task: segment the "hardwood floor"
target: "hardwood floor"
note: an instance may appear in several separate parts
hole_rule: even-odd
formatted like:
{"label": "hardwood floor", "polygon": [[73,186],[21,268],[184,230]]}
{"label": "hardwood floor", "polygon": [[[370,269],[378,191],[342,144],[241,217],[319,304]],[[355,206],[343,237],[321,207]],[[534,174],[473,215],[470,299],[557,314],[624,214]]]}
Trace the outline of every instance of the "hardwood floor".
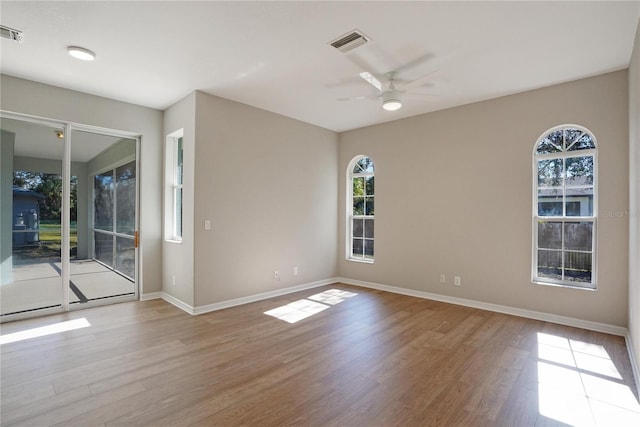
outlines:
{"label": "hardwood floor", "polygon": [[[337,284],[194,317],[160,300],[120,304],[1,325],[4,339],[13,338],[13,333],[85,317],[91,326],[1,345],[1,426],[189,425],[314,426],[491,426],[640,425],[640,412],[624,340],[620,337],[400,295]],[[324,309],[293,324],[263,313],[302,299],[300,303],[275,311],[291,321],[305,314]],[[339,294],[325,291],[338,289],[357,295]],[[324,291],[320,298],[307,299]]]}

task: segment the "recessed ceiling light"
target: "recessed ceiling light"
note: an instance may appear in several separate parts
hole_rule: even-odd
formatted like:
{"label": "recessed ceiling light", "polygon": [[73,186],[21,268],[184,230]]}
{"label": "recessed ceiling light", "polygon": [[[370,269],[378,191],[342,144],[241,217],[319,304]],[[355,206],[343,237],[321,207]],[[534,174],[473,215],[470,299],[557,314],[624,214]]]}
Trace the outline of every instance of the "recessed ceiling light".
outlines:
{"label": "recessed ceiling light", "polygon": [[84,48],[75,46],[70,46],[67,48],[68,54],[75,58],[86,61],[90,61],[94,60],[96,56],[94,52]]}
{"label": "recessed ceiling light", "polygon": [[54,131],[57,137],[57,138],[62,139],[64,138],[64,132],[59,130],[56,130]]}

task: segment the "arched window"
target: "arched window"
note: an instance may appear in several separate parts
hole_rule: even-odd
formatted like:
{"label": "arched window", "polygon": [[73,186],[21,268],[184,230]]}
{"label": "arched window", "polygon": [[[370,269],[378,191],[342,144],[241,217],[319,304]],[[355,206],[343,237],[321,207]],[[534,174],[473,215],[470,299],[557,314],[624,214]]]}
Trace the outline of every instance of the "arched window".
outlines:
{"label": "arched window", "polygon": [[373,262],[374,253],[374,163],[368,156],[357,156],[349,163],[347,184],[348,186],[347,195],[347,259],[359,261]]}
{"label": "arched window", "polygon": [[535,146],[533,156],[534,183],[533,200],[533,254],[532,281],[539,283],[591,289],[596,289],[595,258],[597,199],[597,162],[596,141],[593,135],[585,128],[574,125],[564,125],[549,130],[540,137]]}

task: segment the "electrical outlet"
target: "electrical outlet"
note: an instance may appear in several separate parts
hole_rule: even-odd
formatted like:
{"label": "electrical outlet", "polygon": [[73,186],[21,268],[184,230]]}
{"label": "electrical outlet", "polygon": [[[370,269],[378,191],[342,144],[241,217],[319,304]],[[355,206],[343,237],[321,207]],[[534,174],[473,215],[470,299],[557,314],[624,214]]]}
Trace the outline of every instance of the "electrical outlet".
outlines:
{"label": "electrical outlet", "polygon": [[172,285],[175,286],[176,286],[176,278],[174,274],[172,277]]}
{"label": "electrical outlet", "polygon": [[211,230],[211,220],[204,220],[204,229],[207,230]]}
{"label": "electrical outlet", "polygon": [[440,283],[444,284],[446,283],[446,279],[445,274],[440,274]]}
{"label": "electrical outlet", "polygon": [[293,276],[297,276],[298,274],[298,268],[299,267],[295,266],[293,268]]}
{"label": "electrical outlet", "polygon": [[459,276],[455,276],[454,279],[454,285],[457,286],[461,286],[461,277]]}
{"label": "electrical outlet", "polygon": [[278,270],[275,270],[274,273],[274,279],[276,280],[280,280],[280,275]]}

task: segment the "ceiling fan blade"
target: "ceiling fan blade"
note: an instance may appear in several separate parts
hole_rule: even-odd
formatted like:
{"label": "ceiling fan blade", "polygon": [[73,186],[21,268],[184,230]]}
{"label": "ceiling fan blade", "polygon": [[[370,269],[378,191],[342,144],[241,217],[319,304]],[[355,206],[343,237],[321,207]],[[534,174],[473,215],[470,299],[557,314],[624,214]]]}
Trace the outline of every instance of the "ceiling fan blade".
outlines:
{"label": "ceiling fan blade", "polygon": [[417,57],[401,66],[396,68],[396,73],[401,74],[407,70],[408,70],[429,61],[432,61],[436,56],[432,53],[427,53],[418,57]]}
{"label": "ceiling fan blade", "polygon": [[346,101],[358,101],[370,99],[374,99],[373,97],[367,96],[355,96],[353,97],[345,97],[337,98],[336,100],[341,102]]}
{"label": "ceiling fan blade", "polygon": [[405,94],[408,96],[428,97],[437,97],[442,96],[438,93],[425,93],[412,91]]}
{"label": "ceiling fan blade", "polygon": [[413,81],[406,84],[404,88],[405,91],[407,91],[424,85],[430,81],[440,77],[440,71],[435,71],[430,73],[429,73]]}
{"label": "ceiling fan blade", "polygon": [[362,78],[370,84],[378,89],[378,91],[382,92],[382,85],[381,83],[375,76],[368,72],[362,72],[361,71],[360,76]]}

